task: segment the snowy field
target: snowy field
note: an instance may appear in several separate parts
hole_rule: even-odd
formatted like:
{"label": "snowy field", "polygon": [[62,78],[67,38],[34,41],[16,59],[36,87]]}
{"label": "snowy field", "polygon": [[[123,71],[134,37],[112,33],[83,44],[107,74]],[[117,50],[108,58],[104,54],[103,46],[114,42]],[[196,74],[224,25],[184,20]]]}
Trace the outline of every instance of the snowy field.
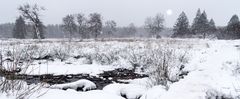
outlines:
{"label": "snowy field", "polygon": [[[81,79],[75,82],[63,84],[50,85],[46,84],[42,85],[40,89],[30,95],[25,95],[30,99],[114,99],[240,99],[240,40],[213,40],[191,39],[162,39],[158,40],[152,39],[129,39],[123,40],[119,39],[109,40],[101,40],[97,41],[91,40],[82,40],[84,41],[75,40],[70,43],[62,40],[45,40],[40,42],[33,40],[23,40],[23,41],[12,39],[10,40],[1,40],[1,51],[3,58],[3,68],[8,69],[16,68],[18,67],[22,69],[18,74],[33,74],[37,75],[44,74],[51,74],[55,75],[64,74],[78,74],[83,73],[97,76],[96,75],[105,71],[113,70],[117,68],[124,68],[137,70],[135,72],[144,74],[152,74],[155,62],[153,61],[147,61],[148,59],[157,61],[163,58],[157,54],[169,56],[167,64],[171,67],[169,71],[170,80],[166,83],[161,85],[151,83],[151,75],[149,78],[133,79],[125,80],[129,84],[117,83],[109,84],[101,90],[94,90],[97,86],[89,80]],[[22,86],[27,86],[19,89],[14,89],[10,92],[3,91],[3,85],[0,85],[0,99],[14,99],[19,97],[20,93],[24,91],[26,87],[38,86],[39,84],[26,85],[23,81]],[[175,76],[179,74],[180,70],[189,72],[182,78]],[[84,91],[75,91],[79,87],[83,87]],[[179,61],[181,56],[184,56],[183,60]],[[134,64],[138,64],[135,69]],[[172,52],[170,54],[165,52]],[[5,79],[3,76],[1,79]],[[61,89],[68,88],[65,90]]]}

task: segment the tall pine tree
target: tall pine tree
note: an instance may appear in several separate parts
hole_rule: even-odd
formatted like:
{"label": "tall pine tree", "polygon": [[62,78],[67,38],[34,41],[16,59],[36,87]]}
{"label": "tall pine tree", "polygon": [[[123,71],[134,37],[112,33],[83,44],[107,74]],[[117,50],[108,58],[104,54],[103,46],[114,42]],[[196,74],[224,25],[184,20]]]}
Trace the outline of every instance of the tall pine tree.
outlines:
{"label": "tall pine tree", "polygon": [[209,22],[209,32],[213,33],[217,31],[217,29],[215,25],[215,23],[213,19],[212,18]]}
{"label": "tall pine tree", "polygon": [[190,31],[189,28],[189,21],[185,13],[183,11],[179,16],[175,25],[174,26],[174,30],[173,28],[174,34],[173,33],[172,37],[180,37],[189,36]]}
{"label": "tall pine tree", "polygon": [[233,15],[229,22],[228,21],[227,30],[228,36],[233,39],[239,39],[240,37],[240,23],[239,19],[237,15]]}
{"label": "tall pine tree", "polygon": [[208,32],[209,27],[209,23],[207,17],[207,15],[205,11],[204,10],[199,19],[199,31],[198,31],[201,36],[202,34],[204,39],[205,38]]}
{"label": "tall pine tree", "polygon": [[20,16],[20,17],[16,19],[15,25],[13,31],[13,37],[16,38],[20,39],[24,39],[26,34],[26,25],[24,20],[23,17]]}
{"label": "tall pine tree", "polygon": [[196,16],[193,21],[193,23],[191,29],[192,33],[194,34],[198,33],[200,25],[199,27],[199,21],[201,14],[201,12],[200,7],[197,12]]}

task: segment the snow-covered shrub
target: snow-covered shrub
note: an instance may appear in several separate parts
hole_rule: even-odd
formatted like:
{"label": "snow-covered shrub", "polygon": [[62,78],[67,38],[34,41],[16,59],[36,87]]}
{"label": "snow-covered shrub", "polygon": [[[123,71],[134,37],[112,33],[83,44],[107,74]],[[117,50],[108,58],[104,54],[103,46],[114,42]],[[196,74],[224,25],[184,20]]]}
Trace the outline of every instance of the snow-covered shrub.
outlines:
{"label": "snow-covered shrub", "polygon": [[227,95],[223,93],[216,90],[210,89],[212,90],[208,90],[206,93],[205,99],[239,99],[240,97],[230,96],[232,95]]}
{"label": "snow-covered shrub", "polygon": [[97,53],[96,52],[94,60],[99,63],[103,65],[107,65],[111,64],[116,61],[118,60],[118,59],[117,55],[112,52],[104,53],[99,53],[101,52]]}
{"label": "snow-covered shrub", "polygon": [[[23,46],[14,46],[9,49],[6,51],[6,55],[4,55],[13,60],[17,59],[27,61],[25,60],[30,60],[34,58],[33,56],[37,48],[37,46],[30,45],[27,45]],[[17,48],[18,47],[20,48]]]}
{"label": "snow-covered shrub", "polygon": [[233,74],[235,75],[239,75],[240,73],[240,62],[236,62],[234,63],[230,63],[233,65],[231,65],[233,68]]}
{"label": "snow-covered shrub", "polygon": [[[8,71],[12,71],[12,72],[17,70],[19,72],[21,72],[19,71],[25,72],[25,71],[32,62],[33,62],[34,54],[36,51],[36,50],[38,47],[34,45],[35,46],[30,45],[26,45],[24,46],[14,46],[10,47],[6,50],[2,53],[4,53],[2,62],[1,62],[3,67],[5,68],[1,68]],[[20,69],[18,70],[16,69]]]}
{"label": "snow-covered shrub", "polygon": [[172,53],[173,55],[173,50],[168,50],[164,51],[161,49],[157,49],[152,51],[148,54],[151,55],[148,57],[151,57],[151,62],[152,60],[151,64],[149,64],[151,67],[151,71],[150,69],[149,74],[153,84],[156,85],[167,85],[167,81],[171,80],[170,79],[170,71],[171,73],[170,69],[172,68],[171,64],[170,64],[173,58]]}
{"label": "snow-covered shrub", "polygon": [[92,64],[93,62],[90,56],[88,56],[81,59],[83,60],[82,63],[85,64]]}
{"label": "snow-covered shrub", "polygon": [[[28,45],[23,47],[22,51],[25,55],[27,57],[27,59],[32,59],[38,57],[36,53],[39,48],[39,46],[36,45]],[[24,52],[25,52],[25,53]]]}
{"label": "snow-covered shrub", "polygon": [[159,86],[155,86],[147,90],[147,92],[139,99],[160,99],[162,95],[166,93],[167,91],[165,86],[157,85]]}
{"label": "snow-covered shrub", "polygon": [[[119,57],[119,50],[114,49],[110,48],[108,48],[108,45],[104,45],[98,46],[97,45],[93,47],[91,46],[85,47],[84,48],[81,44],[79,48],[78,46],[77,52],[78,54],[78,58],[86,58],[90,63],[95,62],[102,65],[109,65],[117,61],[118,61]],[[103,47],[104,48],[99,48],[99,47]],[[88,48],[89,47],[91,48]]]}
{"label": "snow-covered shrub", "polygon": [[179,74],[180,75],[183,72],[184,64],[188,62],[189,59],[187,57],[187,51],[180,49],[175,49],[166,45],[162,46],[157,44],[158,45],[153,45],[156,47],[154,47],[150,45],[146,46],[146,45],[142,47],[138,46],[128,47],[124,53],[126,53],[121,55],[124,59],[128,60],[129,62],[132,66],[134,71],[139,72],[147,72],[150,77],[151,81],[148,83],[153,86],[156,85],[162,85],[166,86],[168,82],[174,82],[179,80],[180,78]]}
{"label": "snow-covered shrub", "polygon": [[70,55],[70,54],[69,51],[70,53],[69,49],[70,51],[69,47],[65,46],[66,47],[60,46],[56,47],[58,46],[55,47],[52,49],[54,54],[53,54],[56,58],[61,60],[62,61],[66,60]]}
{"label": "snow-covered shrub", "polygon": [[9,80],[3,77],[0,77],[0,93],[2,94],[6,94],[8,96],[13,96],[17,98],[15,99],[27,99],[33,94],[38,91],[39,91],[44,87],[42,86],[46,86],[44,84],[40,84],[36,85],[32,84],[33,85],[26,85],[28,84],[24,81],[16,80]]}
{"label": "snow-covered shrub", "polygon": [[40,46],[37,46],[33,55],[35,59],[42,59],[47,56],[52,56],[49,51],[49,50],[48,46],[42,45],[38,45]]}
{"label": "snow-covered shrub", "polygon": [[10,55],[15,55],[11,57],[13,58],[18,59],[19,59],[23,61],[27,61],[36,59],[40,59],[45,57],[49,55],[50,54],[47,46],[41,45],[31,44],[29,45],[17,46],[13,46],[12,49],[11,49],[7,52],[8,54],[7,53],[8,57],[10,53]]}
{"label": "snow-covered shrub", "polygon": [[162,85],[167,86],[168,82],[174,82],[179,80],[180,79],[179,74],[181,74],[182,70],[184,67],[184,62],[185,64],[188,60],[186,59],[185,52],[182,54],[174,49],[166,48],[162,48],[160,49],[150,50],[150,52],[148,52],[147,57],[149,58],[148,61],[149,65],[148,72],[153,85]]}
{"label": "snow-covered shrub", "polygon": [[129,49],[127,49],[129,50],[125,52],[129,54],[125,54],[127,55],[127,58],[129,62],[132,66],[133,70],[135,71],[140,68],[141,70],[142,71],[143,71],[143,67],[147,67],[145,66],[149,63],[145,62],[147,61],[146,58],[147,60],[146,55],[148,53],[144,52],[141,52],[138,50],[131,48]]}
{"label": "snow-covered shrub", "polygon": [[121,96],[127,99],[139,99],[146,91],[147,90],[146,87],[140,85],[134,84],[112,84],[105,86],[103,89],[103,91],[105,91],[109,93],[115,94],[116,95]]}

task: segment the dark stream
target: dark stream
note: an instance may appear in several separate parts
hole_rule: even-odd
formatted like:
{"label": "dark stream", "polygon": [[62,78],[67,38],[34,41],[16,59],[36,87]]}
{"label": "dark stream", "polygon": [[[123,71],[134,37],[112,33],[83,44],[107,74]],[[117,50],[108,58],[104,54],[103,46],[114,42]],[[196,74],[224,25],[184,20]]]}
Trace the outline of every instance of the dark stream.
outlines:
{"label": "dark stream", "polygon": [[138,74],[133,72],[135,71],[121,68],[110,71],[106,71],[102,73],[97,75],[98,76],[94,76],[87,74],[73,74],[57,75],[49,74],[39,75],[35,75],[19,74],[15,72],[3,70],[0,70],[0,76],[2,76],[10,80],[23,80],[27,82],[28,84],[39,83],[47,83],[51,85],[56,84],[60,84],[72,82],[82,79],[86,79],[91,81],[95,83],[97,87],[97,89],[101,89],[105,86],[112,83],[116,82],[117,83],[126,83],[128,82],[123,82],[119,80],[124,80],[140,78],[148,77],[148,76],[144,74]]}

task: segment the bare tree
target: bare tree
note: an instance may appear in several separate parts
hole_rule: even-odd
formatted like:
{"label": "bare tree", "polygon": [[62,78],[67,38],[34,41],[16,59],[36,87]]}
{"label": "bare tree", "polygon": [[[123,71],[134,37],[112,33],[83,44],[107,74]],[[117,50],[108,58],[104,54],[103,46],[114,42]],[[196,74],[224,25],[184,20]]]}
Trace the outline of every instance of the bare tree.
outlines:
{"label": "bare tree", "polygon": [[112,36],[114,32],[116,32],[117,31],[116,26],[117,28],[117,23],[115,21],[111,20],[106,22],[105,23],[105,31],[108,36]]}
{"label": "bare tree", "polygon": [[145,29],[150,32],[152,37],[157,37],[159,34],[164,28],[164,16],[163,15],[159,13],[159,15],[158,13],[155,17],[151,18],[153,17],[148,17],[145,21]]}
{"label": "bare tree", "polygon": [[71,41],[72,37],[75,31],[76,33],[77,29],[77,26],[75,22],[75,18],[74,15],[67,15],[67,16],[63,18],[63,25],[62,26],[65,31],[68,32],[69,36],[69,41]]}
{"label": "bare tree", "polygon": [[124,35],[128,36],[132,36],[135,37],[137,32],[136,25],[135,27],[134,23],[130,23],[127,27],[123,27],[123,31]]}
{"label": "bare tree", "polygon": [[44,26],[42,22],[39,17],[40,17],[40,11],[45,10],[43,7],[40,7],[36,4],[32,6],[28,4],[26,4],[24,5],[19,7],[18,9],[20,12],[21,14],[22,12],[22,16],[28,20],[33,23],[34,29],[33,27],[34,31],[34,37],[32,38],[37,39],[44,39]]}
{"label": "bare tree", "polygon": [[93,13],[89,15],[90,19],[88,21],[89,26],[89,30],[92,34],[94,38],[96,38],[101,34],[102,30],[102,18],[100,14],[96,13]]}
{"label": "bare tree", "polygon": [[135,27],[134,23],[130,23],[128,27],[128,33],[130,33],[135,37],[137,32],[136,25]]}
{"label": "bare tree", "polygon": [[89,38],[89,33],[88,35],[89,31],[88,33],[88,27],[87,20],[84,16],[84,14],[77,14],[77,18],[78,28],[78,32],[81,36],[83,38]]}

